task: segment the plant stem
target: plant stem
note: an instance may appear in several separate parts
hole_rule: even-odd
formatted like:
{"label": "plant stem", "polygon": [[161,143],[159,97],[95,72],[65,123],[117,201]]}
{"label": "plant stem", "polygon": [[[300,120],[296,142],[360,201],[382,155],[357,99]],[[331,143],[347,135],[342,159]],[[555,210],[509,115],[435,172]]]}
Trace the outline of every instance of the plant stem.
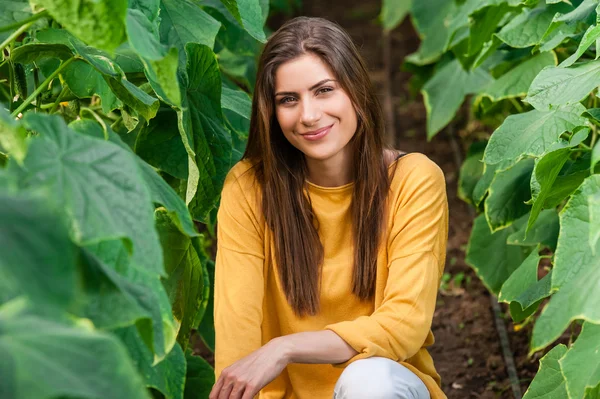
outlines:
{"label": "plant stem", "polygon": [[520,114],[521,113],[523,112],[523,108],[518,102],[515,98],[511,97],[509,99],[514,106]]}
{"label": "plant stem", "polygon": [[77,57],[72,57],[62,63],[30,96],[10,115],[15,117],[33,101],[39,93],[41,93],[63,69],[73,61]]}
{"label": "plant stem", "polygon": [[0,32],[11,30],[13,29],[21,26],[28,23],[32,23],[39,19],[48,15],[48,14],[47,10],[44,10],[31,16],[23,20],[15,22],[11,24],[0,27]]}
{"label": "plant stem", "polygon": [[10,35],[6,40],[0,44],[0,52],[2,52],[7,45],[8,45],[17,38],[30,27],[33,23],[34,22],[30,22],[23,25],[17,30]]}
{"label": "plant stem", "polygon": [[52,106],[52,107],[49,112],[51,114],[55,112],[63,97],[67,91],[67,86],[64,86]]}

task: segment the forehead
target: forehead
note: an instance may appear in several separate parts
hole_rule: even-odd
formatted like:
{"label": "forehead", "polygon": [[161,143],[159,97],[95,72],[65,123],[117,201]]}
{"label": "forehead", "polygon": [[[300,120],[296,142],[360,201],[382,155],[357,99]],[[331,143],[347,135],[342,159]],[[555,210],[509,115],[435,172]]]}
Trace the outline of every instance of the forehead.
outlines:
{"label": "forehead", "polygon": [[280,65],[277,69],[275,75],[275,91],[290,91],[297,92],[307,90],[312,86],[318,82],[325,79],[336,79],[328,65],[323,62],[319,57],[312,54],[305,54]]}

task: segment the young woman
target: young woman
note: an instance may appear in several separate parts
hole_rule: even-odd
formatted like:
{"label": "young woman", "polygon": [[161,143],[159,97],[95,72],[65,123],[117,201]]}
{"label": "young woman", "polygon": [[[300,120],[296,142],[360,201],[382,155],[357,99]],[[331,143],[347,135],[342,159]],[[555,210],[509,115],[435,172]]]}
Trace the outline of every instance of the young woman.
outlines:
{"label": "young woman", "polygon": [[247,147],[242,160],[231,169],[224,184],[218,218],[218,244],[215,271],[214,311],[216,339],[215,382],[210,399],[293,398],[303,399],[446,398],[440,388],[440,380],[426,347],[435,342],[430,329],[446,254],[448,211],[444,176],[440,168],[422,153],[401,154],[384,146],[384,121],[364,63],[348,35],[337,25],[324,19],[300,17],[288,22],[270,37],[260,57]]}

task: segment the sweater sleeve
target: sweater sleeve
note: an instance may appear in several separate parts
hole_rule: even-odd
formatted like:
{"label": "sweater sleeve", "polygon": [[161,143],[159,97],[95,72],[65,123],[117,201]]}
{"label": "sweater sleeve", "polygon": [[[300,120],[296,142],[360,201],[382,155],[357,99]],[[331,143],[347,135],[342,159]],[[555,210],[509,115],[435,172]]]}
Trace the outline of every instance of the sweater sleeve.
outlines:
{"label": "sweater sleeve", "polygon": [[235,167],[227,175],[221,195],[221,201],[217,216],[217,248],[215,266],[214,289],[215,357],[215,382],[219,377],[222,370],[261,347],[261,325],[263,317],[262,305],[264,294],[264,283],[263,266],[264,262],[263,233],[250,201],[245,194],[251,189],[233,174]]}
{"label": "sweater sleeve", "polygon": [[357,360],[374,356],[389,358],[395,361],[403,361],[415,355],[423,345],[430,331],[441,276],[444,267],[448,225],[448,208],[444,175],[440,168],[432,161],[424,156],[417,166],[405,172],[407,176],[393,205],[393,223],[388,241],[388,277],[381,303],[370,316],[361,316],[354,320],[327,325],[325,329],[332,330],[359,353],[344,363],[334,364],[335,367],[344,367]]}

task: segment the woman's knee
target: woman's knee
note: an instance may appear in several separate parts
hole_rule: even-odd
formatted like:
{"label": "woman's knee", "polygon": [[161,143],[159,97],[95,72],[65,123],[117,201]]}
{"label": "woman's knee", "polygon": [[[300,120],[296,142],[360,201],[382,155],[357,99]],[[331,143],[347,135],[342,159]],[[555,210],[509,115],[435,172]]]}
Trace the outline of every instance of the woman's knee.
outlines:
{"label": "woman's knee", "polygon": [[334,399],[362,399],[366,398],[381,399],[429,399],[429,393],[423,382],[413,373],[408,369],[400,364],[389,359],[379,357],[357,360],[347,366],[335,385]]}

